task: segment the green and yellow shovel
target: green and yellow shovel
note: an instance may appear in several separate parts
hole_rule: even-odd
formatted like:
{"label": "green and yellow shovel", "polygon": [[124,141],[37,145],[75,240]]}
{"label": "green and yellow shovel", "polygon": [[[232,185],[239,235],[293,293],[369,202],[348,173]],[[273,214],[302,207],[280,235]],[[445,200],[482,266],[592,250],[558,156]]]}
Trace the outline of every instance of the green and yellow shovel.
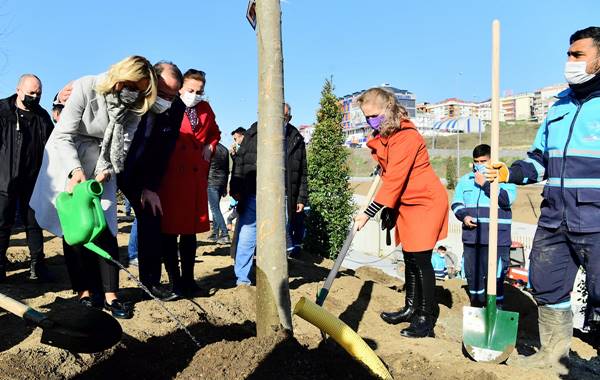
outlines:
{"label": "green and yellow shovel", "polygon": [[[501,363],[506,361],[515,347],[518,328],[518,313],[498,310],[496,304],[497,245],[498,237],[498,204],[499,184],[497,179],[491,184],[490,195],[489,253],[488,262],[487,287],[487,300],[485,308],[463,307],[463,345],[468,355],[476,361]],[[500,23],[495,19],[492,29],[493,33],[492,56],[492,112],[491,135],[491,162],[498,162],[499,140],[499,67]]]}

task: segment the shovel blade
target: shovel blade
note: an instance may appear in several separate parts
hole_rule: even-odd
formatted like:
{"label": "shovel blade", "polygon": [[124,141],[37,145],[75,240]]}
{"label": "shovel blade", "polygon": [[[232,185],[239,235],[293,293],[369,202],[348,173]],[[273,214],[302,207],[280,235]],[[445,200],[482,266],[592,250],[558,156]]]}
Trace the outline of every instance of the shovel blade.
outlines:
{"label": "shovel blade", "polygon": [[463,345],[468,355],[474,360],[480,362],[488,362],[501,363],[507,360],[509,356],[515,347],[518,328],[518,313],[500,310],[491,310],[492,314],[489,316],[487,308],[463,307]]}
{"label": "shovel blade", "polygon": [[122,329],[119,323],[110,315],[100,310],[84,306],[76,307],[76,311],[68,313],[63,312],[58,315],[52,315],[52,312],[48,313],[48,319],[52,322],[46,326],[40,326],[43,330],[41,341],[43,343],[73,352],[82,353],[93,353],[103,351],[110,348],[120,341],[122,334]]}

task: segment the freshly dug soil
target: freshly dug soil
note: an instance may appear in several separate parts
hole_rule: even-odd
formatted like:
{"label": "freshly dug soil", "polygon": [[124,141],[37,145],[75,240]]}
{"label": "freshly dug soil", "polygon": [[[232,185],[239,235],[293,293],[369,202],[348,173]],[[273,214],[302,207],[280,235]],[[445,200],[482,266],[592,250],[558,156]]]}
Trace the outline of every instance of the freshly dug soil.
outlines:
{"label": "freshly dug soil", "polygon": [[[293,317],[294,338],[281,333],[265,338],[256,338],[255,287],[236,287],[229,248],[203,242],[207,235],[200,235],[195,275],[199,285],[208,291],[209,295],[167,303],[166,307],[178,317],[202,345],[198,348],[156,302],[143,300],[136,284],[124,272],[121,276],[121,297],[135,303],[135,317],[120,321],[124,334],[120,343],[111,349],[97,354],[76,354],[40,344],[41,330],[27,325],[20,319],[0,310],[0,379],[273,379],[370,379],[368,372],[333,341],[324,341],[318,329],[297,316]],[[382,310],[396,310],[404,305],[403,283],[377,270],[363,267],[355,271],[342,270],[323,307],[354,329],[376,352],[396,379],[558,379],[551,370],[526,370],[509,366],[473,362],[462,354],[462,307],[469,304],[463,281],[453,280],[437,283],[436,296],[441,310],[435,330],[436,337],[416,340],[401,337],[399,331],[407,325],[387,325],[379,316]],[[10,262],[7,282],[0,284],[0,292],[20,300],[39,310],[70,314],[75,298],[70,288],[59,239],[47,235],[45,245],[48,265],[56,280],[48,285],[28,281],[28,257],[24,233],[13,235],[8,255]],[[333,263],[304,253],[300,259],[289,261],[292,306],[303,296],[313,299]],[[529,296],[508,285],[505,289],[506,309],[520,313],[517,349],[512,355],[533,353],[539,342],[536,320],[537,309]],[[571,372],[566,378],[579,379],[600,379],[600,361],[588,335],[578,334],[572,341]],[[125,256],[130,224],[121,222],[119,240],[121,253]],[[137,276],[137,268],[131,267],[132,273]]]}
{"label": "freshly dug soil", "polygon": [[314,349],[309,349],[284,332],[262,338],[252,337],[239,342],[230,342],[224,341],[213,344],[202,349],[195,355],[190,364],[177,378],[189,380],[194,379],[217,379],[221,378],[242,379],[295,379],[299,380],[356,379],[368,379],[373,377],[369,371],[362,367],[345,352],[332,343],[325,342]]}

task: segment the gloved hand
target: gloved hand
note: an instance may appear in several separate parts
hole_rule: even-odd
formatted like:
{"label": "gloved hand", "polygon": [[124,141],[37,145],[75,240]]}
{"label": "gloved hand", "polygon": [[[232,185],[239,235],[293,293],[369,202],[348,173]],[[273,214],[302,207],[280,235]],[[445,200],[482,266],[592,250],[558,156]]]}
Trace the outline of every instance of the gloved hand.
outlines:
{"label": "gloved hand", "polygon": [[505,162],[495,162],[486,164],[486,170],[484,174],[487,181],[492,182],[497,178],[498,178],[499,183],[504,183],[508,182],[509,176],[509,170]]}

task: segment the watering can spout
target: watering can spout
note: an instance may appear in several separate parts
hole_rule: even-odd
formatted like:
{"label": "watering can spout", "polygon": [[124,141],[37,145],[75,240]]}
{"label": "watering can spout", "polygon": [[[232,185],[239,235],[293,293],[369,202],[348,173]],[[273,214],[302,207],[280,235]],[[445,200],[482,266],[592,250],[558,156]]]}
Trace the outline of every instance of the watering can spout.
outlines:
{"label": "watering can spout", "polygon": [[102,184],[94,180],[89,180],[78,184],[74,187],[72,193],[64,192],[60,193],[56,201],[56,206],[65,241],[70,245],[83,245],[87,248],[105,258],[110,258],[110,255],[92,242],[106,229],[107,225],[103,210],[100,201],[100,197],[103,192],[103,188]]}

